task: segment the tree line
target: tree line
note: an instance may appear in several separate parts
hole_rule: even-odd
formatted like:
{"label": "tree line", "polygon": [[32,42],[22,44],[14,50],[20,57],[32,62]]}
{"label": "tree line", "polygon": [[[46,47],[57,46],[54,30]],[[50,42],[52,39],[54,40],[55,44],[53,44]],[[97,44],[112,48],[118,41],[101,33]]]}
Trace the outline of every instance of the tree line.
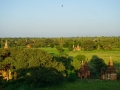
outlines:
{"label": "tree line", "polygon": [[9,48],[10,47],[18,47],[23,48],[21,47],[25,48],[28,44],[33,48],[49,47],[54,48],[54,47],[61,48],[59,47],[64,48],[68,48],[70,50],[74,50],[72,49],[73,43],[75,46],[79,45],[82,49],[83,50],[94,50],[98,49],[109,50],[114,50],[120,48],[120,37],[104,37],[106,36],[99,37],[95,36],[97,37],[72,37],[66,38],[68,37],[63,38],[65,37],[57,38],[0,38],[0,47],[3,48],[6,40],[8,41]]}

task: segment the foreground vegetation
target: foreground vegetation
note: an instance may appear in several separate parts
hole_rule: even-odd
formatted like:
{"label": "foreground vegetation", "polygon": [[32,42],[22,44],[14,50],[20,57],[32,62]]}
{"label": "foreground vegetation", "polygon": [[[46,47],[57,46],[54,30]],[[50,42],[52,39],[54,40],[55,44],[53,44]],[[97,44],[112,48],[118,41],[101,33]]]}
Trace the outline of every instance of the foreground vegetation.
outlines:
{"label": "foreground vegetation", "polygon": [[106,80],[108,81],[103,80],[93,79],[89,79],[85,80],[79,80],[72,82],[64,82],[58,85],[55,85],[44,87],[35,86],[34,84],[28,84],[30,85],[23,83],[18,83],[20,82],[11,84],[9,82],[9,85],[4,89],[7,90],[119,90],[120,88],[120,81],[116,80],[118,81],[110,81]]}
{"label": "foreground vegetation", "polygon": [[[120,56],[120,54],[119,56],[120,51],[101,51],[103,50],[97,51],[70,51],[70,53],[67,49],[63,50],[66,52],[61,53],[54,48],[43,48],[35,49],[31,48],[31,49],[24,48],[24,49],[11,48],[9,49],[0,49],[1,53],[0,54],[0,64],[4,64],[11,63],[13,68],[10,69],[14,72],[17,72],[18,76],[18,78],[14,80],[14,79],[9,81],[3,80],[1,79],[0,85],[6,90],[52,90],[76,90],[80,89],[85,90],[95,90],[117,90],[120,88],[119,84],[120,84],[119,78],[120,80],[120,59],[119,61]],[[100,66],[104,67],[104,63],[108,64],[109,58],[110,55],[116,57],[114,58],[113,59],[114,65],[117,70],[118,74],[118,80],[116,81],[109,81],[101,80],[99,79],[100,75]],[[96,69],[94,66],[94,70],[91,69],[91,79],[81,80],[78,79],[77,75],[77,71],[80,67],[81,63],[80,61],[85,59],[87,57],[89,61],[88,63],[91,68],[91,60],[92,61],[94,61],[93,57],[95,57],[99,62],[99,60],[103,60],[101,64],[96,63],[98,67]],[[92,77],[92,71],[96,71],[94,74],[97,74]],[[75,61],[78,60],[78,62]],[[52,55],[51,53],[52,51]]]}
{"label": "foreground vegetation", "polygon": [[120,81],[110,81],[96,80],[80,80],[76,81],[72,83],[64,83],[63,85],[56,87],[58,86],[52,87],[51,87],[36,89],[37,90],[119,90],[120,86]]}

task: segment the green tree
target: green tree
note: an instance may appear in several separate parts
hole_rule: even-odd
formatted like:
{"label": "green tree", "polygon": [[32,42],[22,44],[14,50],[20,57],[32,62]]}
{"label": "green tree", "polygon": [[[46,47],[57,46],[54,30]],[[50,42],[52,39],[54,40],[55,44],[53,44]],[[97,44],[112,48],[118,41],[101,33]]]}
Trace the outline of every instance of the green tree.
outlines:
{"label": "green tree", "polygon": [[63,47],[57,46],[56,48],[61,54],[64,50],[61,48]]}
{"label": "green tree", "polygon": [[95,42],[91,40],[87,40],[83,42],[82,47],[84,47],[84,49],[89,51],[90,50],[95,50],[96,48]]}
{"label": "green tree", "polygon": [[74,70],[79,70],[80,68],[81,62],[79,60],[75,59],[71,62],[71,64],[74,68]]}
{"label": "green tree", "polygon": [[103,59],[98,57],[99,56],[94,55],[90,61],[91,69],[91,75],[92,73],[91,77],[92,75],[96,78],[99,78],[101,73],[101,69],[105,70],[107,65],[105,63]]}
{"label": "green tree", "polygon": [[6,57],[3,61],[2,63],[5,64],[9,64],[14,65],[15,61],[15,60],[10,57]]}
{"label": "green tree", "polygon": [[81,63],[81,62],[86,60],[86,56],[84,55],[80,55],[80,54],[76,56],[75,56],[72,62],[71,63],[75,70],[76,70],[80,69]]}

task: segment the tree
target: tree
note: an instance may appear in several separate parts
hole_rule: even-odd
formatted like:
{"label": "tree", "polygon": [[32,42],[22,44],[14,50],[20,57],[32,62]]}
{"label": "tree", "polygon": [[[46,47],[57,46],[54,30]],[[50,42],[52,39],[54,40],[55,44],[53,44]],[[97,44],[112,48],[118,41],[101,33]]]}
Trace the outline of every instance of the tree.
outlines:
{"label": "tree", "polygon": [[10,65],[14,66],[15,60],[10,57],[8,57],[4,59],[2,63],[5,64],[12,64]]}
{"label": "tree", "polygon": [[50,38],[46,38],[44,42],[45,42],[46,46],[51,46],[49,45],[53,43],[53,40]]}
{"label": "tree", "polygon": [[82,55],[78,54],[80,55],[75,56],[72,62],[71,63],[75,70],[76,70],[80,69],[81,63],[81,62],[86,60],[86,56]]}
{"label": "tree", "polygon": [[61,54],[64,50],[61,48],[63,47],[57,46],[56,48]]}
{"label": "tree", "polygon": [[107,65],[105,63],[103,59],[98,57],[99,56],[94,55],[90,61],[91,69],[91,75],[92,73],[91,77],[92,75],[96,78],[99,78],[100,77],[101,69],[105,70]]}
{"label": "tree", "polygon": [[86,60],[86,56],[84,55],[78,54],[80,55],[75,56],[74,59],[76,59],[80,61],[81,61],[84,60],[82,61]]}
{"label": "tree", "polygon": [[94,41],[90,40],[86,40],[85,42],[84,40],[82,47],[84,47],[85,51],[86,49],[87,51],[96,49],[96,46]]}
{"label": "tree", "polygon": [[71,62],[71,64],[74,68],[74,70],[79,70],[80,68],[81,62],[79,60],[75,59]]}

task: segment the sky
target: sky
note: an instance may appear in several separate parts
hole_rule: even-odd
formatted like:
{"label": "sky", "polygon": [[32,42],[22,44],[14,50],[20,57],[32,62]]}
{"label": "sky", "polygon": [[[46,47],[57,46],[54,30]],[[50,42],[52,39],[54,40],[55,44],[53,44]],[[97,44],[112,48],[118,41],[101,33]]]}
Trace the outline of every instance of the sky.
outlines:
{"label": "sky", "polygon": [[120,0],[0,0],[0,37],[81,37],[88,36],[92,37],[97,36],[120,36]]}

